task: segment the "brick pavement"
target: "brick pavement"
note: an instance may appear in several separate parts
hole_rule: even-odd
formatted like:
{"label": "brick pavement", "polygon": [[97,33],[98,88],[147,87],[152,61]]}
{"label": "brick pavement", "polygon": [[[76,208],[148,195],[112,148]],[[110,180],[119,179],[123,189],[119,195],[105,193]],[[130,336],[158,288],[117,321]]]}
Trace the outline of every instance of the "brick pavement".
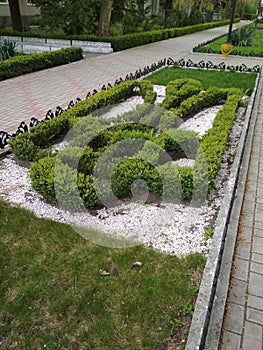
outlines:
{"label": "brick pavement", "polygon": [[256,117],[251,150],[246,150],[249,154],[249,160],[248,169],[242,208],[239,220],[239,228],[238,232],[230,282],[224,320],[222,328],[220,350],[263,350],[263,154],[262,150],[263,146],[263,77],[259,83],[258,100],[256,112]]}
{"label": "brick pavement", "polygon": [[[65,108],[70,101],[76,99],[77,97],[84,98],[88,91],[95,89],[100,90],[103,84],[114,83],[116,79],[123,78],[130,72],[134,73],[138,69],[142,69],[146,66],[165,58],[171,57],[177,61],[182,58],[191,58],[197,61],[203,59],[207,61],[211,59],[215,62],[222,62],[222,55],[192,54],[191,49],[198,43],[204,42],[227,32],[228,26],[223,27],[215,28],[205,31],[154,43],[114,53],[94,56],[92,54],[83,60],[66,65],[52,68],[3,81],[0,82],[0,130],[9,131],[13,131],[18,124],[24,120],[29,120],[32,116],[37,117],[43,117],[49,109],[54,110],[58,105]],[[235,57],[229,57],[229,64],[235,64],[242,63],[246,60]],[[250,59],[250,65],[253,66],[258,63],[258,59]]]}

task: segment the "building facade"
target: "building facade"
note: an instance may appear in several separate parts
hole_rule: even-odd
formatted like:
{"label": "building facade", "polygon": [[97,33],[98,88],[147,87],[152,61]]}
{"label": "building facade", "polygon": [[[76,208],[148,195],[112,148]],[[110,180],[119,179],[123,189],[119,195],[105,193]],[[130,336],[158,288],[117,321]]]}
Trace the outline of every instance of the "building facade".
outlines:
{"label": "building facade", "polygon": [[[20,11],[22,20],[23,26],[26,27],[32,24],[35,24],[35,20],[36,16],[40,14],[40,10],[34,5],[34,0],[19,0]],[[0,28],[5,28],[3,27],[11,26],[11,19],[9,7],[8,0],[0,0]]]}

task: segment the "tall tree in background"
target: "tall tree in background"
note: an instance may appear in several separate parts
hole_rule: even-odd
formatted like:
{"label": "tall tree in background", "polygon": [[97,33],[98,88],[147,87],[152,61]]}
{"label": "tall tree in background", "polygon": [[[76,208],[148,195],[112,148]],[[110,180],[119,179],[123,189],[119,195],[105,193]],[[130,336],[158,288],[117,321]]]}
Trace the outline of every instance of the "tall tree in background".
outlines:
{"label": "tall tree in background", "polygon": [[101,8],[100,13],[99,26],[98,35],[101,36],[108,36],[110,32],[111,13],[112,13],[113,0],[101,0]]}
{"label": "tall tree in background", "polygon": [[23,29],[21,15],[20,11],[19,0],[9,0],[9,6],[13,30],[21,32]]}

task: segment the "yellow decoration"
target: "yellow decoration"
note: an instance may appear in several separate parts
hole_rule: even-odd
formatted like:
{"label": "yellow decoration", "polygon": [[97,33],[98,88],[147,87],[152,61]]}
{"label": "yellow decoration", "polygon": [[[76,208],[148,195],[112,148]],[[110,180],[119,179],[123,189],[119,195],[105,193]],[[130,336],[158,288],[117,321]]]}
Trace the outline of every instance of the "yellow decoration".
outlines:
{"label": "yellow decoration", "polygon": [[232,47],[233,47],[231,43],[223,43],[221,46],[221,51],[223,55],[223,58],[226,59],[230,53],[232,49]]}

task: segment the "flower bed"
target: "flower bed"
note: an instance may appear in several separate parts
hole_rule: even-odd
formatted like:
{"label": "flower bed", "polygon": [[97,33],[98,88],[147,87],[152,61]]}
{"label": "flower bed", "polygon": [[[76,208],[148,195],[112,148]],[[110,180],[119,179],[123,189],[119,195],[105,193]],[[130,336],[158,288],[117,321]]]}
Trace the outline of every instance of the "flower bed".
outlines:
{"label": "flower bed", "polygon": [[[174,106],[173,89],[178,96],[178,90],[187,91],[186,99],[182,100],[177,108],[172,107],[169,111],[160,107],[145,104],[133,111],[114,118],[104,118],[96,116],[83,117],[102,107],[108,106],[138,92],[143,93],[144,98],[152,100],[157,96],[150,82],[129,81],[97,94],[89,99],[81,102],[57,118],[47,121],[32,129],[30,133],[25,133],[18,136],[10,142],[14,154],[20,158],[37,161],[32,163],[30,172],[33,188],[44,196],[47,200],[55,202],[59,191],[60,196],[59,201],[67,208],[71,210],[79,210],[83,204],[87,207],[93,207],[101,202],[100,197],[105,201],[112,201],[112,194],[109,188],[113,189],[115,196],[120,199],[131,197],[131,185],[136,179],[141,178],[147,183],[150,192],[157,196],[173,201],[203,198],[207,188],[212,189],[215,184],[215,180],[232,126],[237,108],[242,97],[242,92],[237,89],[214,89],[200,92],[201,88],[198,83],[188,79],[184,81],[172,83],[167,87],[169,100],[173,100],[172,106]],[[177,129],[178,120],[181,116],[185,119],[205,106],[212,106],[224,101],[224,107],[218,112],[211,129],[200,140],[195,133]],[[59,152],[57,162],[54,155],[50,155],[48,150],[42,150],[47,143],[65,135],[68,130],[73,127],[74,140],[66,150]],[[171,160],[177,159],[183,154],[197,159],[193,167],[181,167],[167,162],[162,157],[168,154]],[[144,139],[144,144],[126,145],[121,150],[120,142],[128,141],[133,139]],[[98,174],[107,174],[113,165],[117,165],[110,180],[106,177],[102,176],[97,180],[94,175],[94,168]],[[94,167],[97,159],[102,156],[104,160]],[[77,192],[74,175],[78,169],[77,182]],[[54,176],[55,163],[58,176]],[[82,201],[78,200],[79,193]],[[161,104],[167,104],[167,100]]]}

